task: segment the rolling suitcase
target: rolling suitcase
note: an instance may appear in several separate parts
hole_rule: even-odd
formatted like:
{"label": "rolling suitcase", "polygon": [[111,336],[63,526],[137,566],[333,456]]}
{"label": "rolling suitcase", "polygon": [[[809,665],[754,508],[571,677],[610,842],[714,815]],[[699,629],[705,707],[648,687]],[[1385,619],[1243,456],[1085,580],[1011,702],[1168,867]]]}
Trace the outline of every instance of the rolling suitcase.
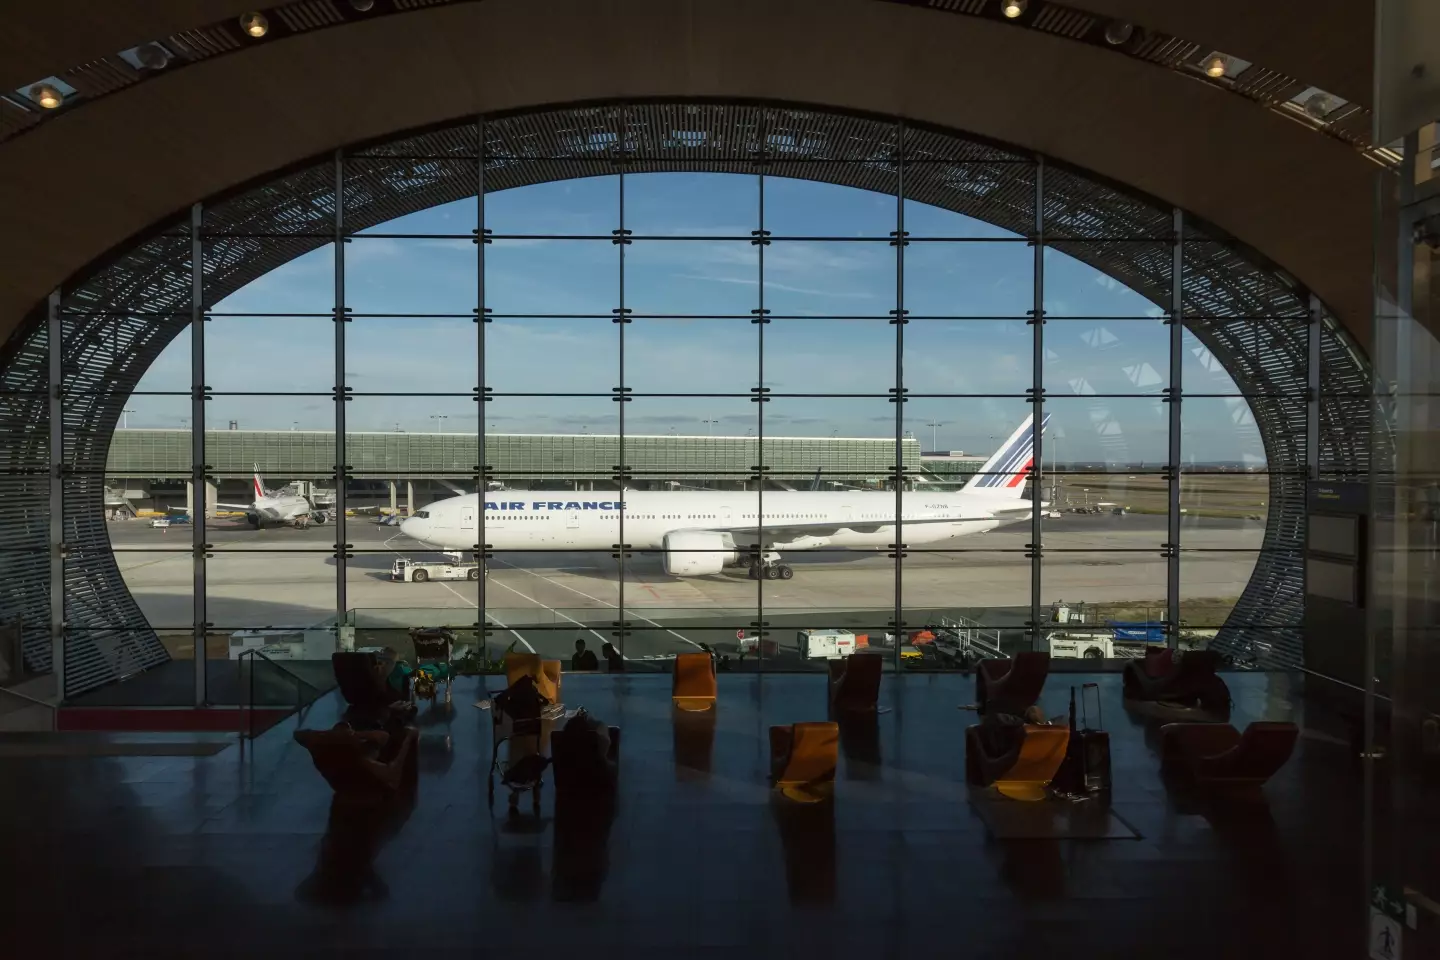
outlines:
{"label": "rolling suitcase", "polygon": [[[1075,731],[1073,721],[1071,742],[1076,760],[1076,766],[1085,792],[1092,793],[1109,792],[1112,785],[1110,744],[1109,733],[1098,727],[1102,722],[1100,708],[1100,692],[1098,683],[1084,683],[1081,688],[1081,726]],[[1097,728],[1089,727],[1086,691],[1094,689],[1097,713]]]}

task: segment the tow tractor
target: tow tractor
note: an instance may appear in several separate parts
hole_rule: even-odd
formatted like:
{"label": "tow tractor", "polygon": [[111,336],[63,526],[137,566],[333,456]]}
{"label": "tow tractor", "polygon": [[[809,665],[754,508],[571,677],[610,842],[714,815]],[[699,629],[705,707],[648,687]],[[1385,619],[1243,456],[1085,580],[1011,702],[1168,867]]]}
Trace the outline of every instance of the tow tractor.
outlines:
{"label": "tow tractor", "polygon": [[474,561],[461,561],[458,556],[452,555],[443,561],[416,561],[403,558],[396,559],[392,565],[391,577],[392,581],[423,582],[434,580],[460,580],[479,581],[484,573],[481,564]]}

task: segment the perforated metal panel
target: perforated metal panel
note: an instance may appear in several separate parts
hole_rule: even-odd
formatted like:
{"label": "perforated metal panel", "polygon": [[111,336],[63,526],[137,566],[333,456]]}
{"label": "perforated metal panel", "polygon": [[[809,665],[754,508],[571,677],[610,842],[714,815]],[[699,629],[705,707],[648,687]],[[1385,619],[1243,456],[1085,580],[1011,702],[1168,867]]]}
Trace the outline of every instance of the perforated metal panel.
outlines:
{"label": "perforated metal panel", "polygon": [[[490,118],[485,121],[485,184],[493,190],[618,171],[743,171],[814,180],[894,193],[903,163],[906,196],[1030,235],[1038,158],[968,137],[879,119],[772,105],[667,102],[563,108]],[[170,229],[144,239],[66,289],[64,355],[67,574],[72,690],[84,689],[163,660],[165,655],[128,594],[110,555],[102,517],[102,488],[113,432],[126,399],[145,370],[189,321],[190,245],[185,229]],[[1247,395],[1268,456],[1271,501],[1264,545],[1254,576],[1216,644],[1221,649],[1260,651],[1262,666],[1298,664],[1304,512],[1307,294],[1225,236],[1187,226],[1183,322]],[[0,414],[5,524],[0,540],[10,572],[2,612],[26,616],[26,655],[37,669],[47,665],[45,494],[45,333],[37,315],[10,342],[0,374],[7,391]],[[239,191],[203,212],[205,304],[213,304],[269,270],[330,241],[335,206],[332,157],[277,179]],[[1171,210],[1046,161],[1043,206],[1049,243],[1169,308]],[[480,145],[473,120],[350,150],[344,182],[347,230],[359,231],[414,211],[474,194]],[[1328,317],[1319,317],[1324,329],[1321,380],[1321,462],[1325,475],[1353,474],[1368,464],[1365,366]],[[474,442],[445,454],[468,470]],[[630,457],[662,456],[630,441]],[[164,453],[189,459],[185,447]],[[348,459],[367,453],[362,441]]]}

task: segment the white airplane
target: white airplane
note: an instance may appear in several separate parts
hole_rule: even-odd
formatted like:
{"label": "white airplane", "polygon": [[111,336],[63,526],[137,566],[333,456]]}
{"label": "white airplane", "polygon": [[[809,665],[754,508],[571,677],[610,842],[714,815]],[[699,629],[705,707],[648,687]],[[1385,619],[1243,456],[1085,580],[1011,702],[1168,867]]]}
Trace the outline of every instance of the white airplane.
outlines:
{"label": "white airplane", "polygon": [[275,523],[304,527],[310,523],[323,524],[330,519],[329,512],[321,509],[307,497],[284,491],[267,491],[256,464],[251,484],[256,499],[250,504],[236,504],[216,503],[217,508],[245,512],[248,523],[258,530],[266,524]]}
{"label": "white airplane", "polygon": [[[748,567],[751,579],[792,579],[793,569],[780,561],[780,550],[885,546],[896,542],[896,494],[892,491],[767,491],[758,499],[753,491],[624,491],[602,501],[567,500],[555,492],[510,493],[510,497],[481,500],[475,493],[434,502],[401,523],[401,533],[441,550],[477,551],[477,515],[483,509],[484,539],[492,550],[608,550],[621,540],[620,523],[623,514],[624,540],[635,550],[662,550],[665,572],[676,577],[719,575],[725,567]],[[1033,460],[1032,417],[1028,417],[962,490],[951,493],[911,492],[903,494],[903,542],[919,546],[984,531],[1030,517],[1033,503],[1021,498]]]}

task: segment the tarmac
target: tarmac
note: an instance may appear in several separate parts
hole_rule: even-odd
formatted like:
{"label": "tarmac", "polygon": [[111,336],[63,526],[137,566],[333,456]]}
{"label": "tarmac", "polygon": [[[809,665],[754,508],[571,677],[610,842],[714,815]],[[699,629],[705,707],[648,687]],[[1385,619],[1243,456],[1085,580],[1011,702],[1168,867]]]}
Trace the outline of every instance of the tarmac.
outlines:
{"label": "tarmac", "polygon": [[[220,636],[245,628],[309,626],[333,621],[339,608],[357,628],[357,644],[381,642],[415,625],[472,626],[484,607],[492,651],[510,645],[568,659],[578,637],[594,649],[614,637],[623,607],[629,630],[623,650],[628,660],[666,657],[707,644],[723,652],[736,649],[736,634],[762,619],[785,641],[790,626],[839,627],[882,635],[894,615],[897,585],[896,562],[886,551],[834,550],[786,553],[796,575],[789,581],[751,581],[738,569],[713,577],[678,579],[664,574],[658,554],[632,556],[621,571],[611,552],[496,553],[487,582],[392,582],[389,571],[395,558],[441,559],[418,543],[368,517],[353,517],[346,526],[350,548],[342,599],[336,587],[334,526],[253,530],[233,520],[212,520],[206,538],[214,546],[206,565],[206,618]],[[1006,633],[1029,619],[1031,524],[1024,523],[907,552],[900,565],[905,624],[915,627],[957,613]],[[1076,515],[1045,521],[1041,601],[1154,603],[1159,618],[1166,593],[1165,517],[1133,515]],[[194,567],[189,526],[152,529],[144,519],[110,523],[111,538],[122,573],[147,619],[161,633],[191,629]],[[1188,599],[1239,597],[1249,579],[1264,532],[1260,521],[1187,518],[1182,529],[1181,614]]]}

